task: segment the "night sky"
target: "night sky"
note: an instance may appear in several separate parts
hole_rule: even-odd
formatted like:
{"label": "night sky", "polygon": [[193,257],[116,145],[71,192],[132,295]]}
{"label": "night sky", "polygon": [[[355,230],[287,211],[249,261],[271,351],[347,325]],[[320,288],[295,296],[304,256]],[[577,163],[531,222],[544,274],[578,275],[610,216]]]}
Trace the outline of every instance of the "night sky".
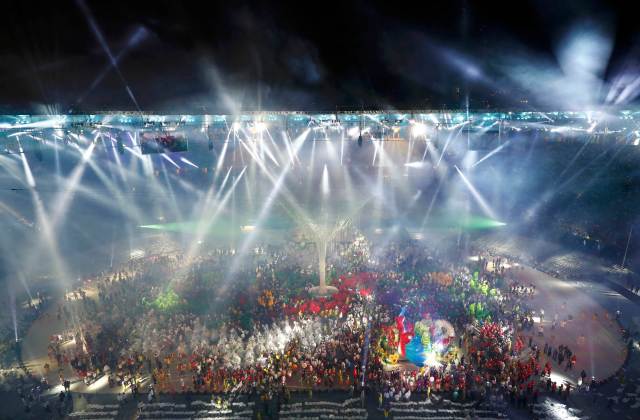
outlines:
{"label": "night sky", "polygon": [[[0,112],[93,112],[103,110],[137,110],[180,113],[193,112],[224,113],[258,109],[323,111],[357,109],[461,108],[467,104],[475,109],[510,107],[530,109],[570,108],[572,92],[577,92],[575,105],[607,103],[606,97],[633,83],[635,75],[639,74],[640,38],[632,2],[600,1],[427,1],[408,3],[391,1],[369,2],[290,2],[240,1],[198,2],[161,0],[149,1],[109,1],[68,0],[43,2],[13,1],[3,3],[3,25],[0,37]],[[637,95],[625,96],[624,105],[633,103]],[[119,63],[115,69],[109,54]]]}

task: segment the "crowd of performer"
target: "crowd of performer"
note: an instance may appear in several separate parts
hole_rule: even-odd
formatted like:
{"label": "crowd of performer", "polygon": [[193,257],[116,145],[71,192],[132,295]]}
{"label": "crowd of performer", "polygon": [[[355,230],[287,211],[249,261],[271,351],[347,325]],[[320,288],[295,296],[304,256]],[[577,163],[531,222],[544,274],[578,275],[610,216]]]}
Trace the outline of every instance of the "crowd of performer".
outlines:
{"label": "crowd of performer", "polygon": [[[572,369],[580,354],[566,345],[546,344],[543,348],[535,343],[534,316],[545,317],[527,303],[536,292],[536,286],[519,281],[518,266],[506,266],[504,259],[491,257],[461,262],[440,260],[435,253],[409,239],[376,247],[360,236],[350,241],[333,245],[329,257],[328,276],[339,291],[335,296],[317,299],[308,294],[317,281],[315,248],[309,244],[290,243],[285,246],[258,248],[231,272],[235,249],[216,249],[188,260],[180,254],[147,257],[126,263],[119,270],[88,279],[77,289],[68,292],[56,315],[68,325],[68,334],[50,338],[44,382],[49,382],[53,371],[62,385],[77,377],[90,384],[106,376],[108,385],[152,399],[159,393],[246,393],[268,397],[278,394],[287,397],[291,391],[345,390],[359,396],[363,389],[379,396],[380,406],[387,409],[392,401],[410,399],[412,395],[444,395],[454,400],[476,400],[498,395],[520,406],[536,401],[540,392],[554,392],[566,399],[573,387],[551,378],[552,371]],[[437,359],[413,368],[382,345],[384,334],[402,309],[414,323],[424,318],[449,320],[456,332]],[[580,378],[587,383],[584,370]]]}

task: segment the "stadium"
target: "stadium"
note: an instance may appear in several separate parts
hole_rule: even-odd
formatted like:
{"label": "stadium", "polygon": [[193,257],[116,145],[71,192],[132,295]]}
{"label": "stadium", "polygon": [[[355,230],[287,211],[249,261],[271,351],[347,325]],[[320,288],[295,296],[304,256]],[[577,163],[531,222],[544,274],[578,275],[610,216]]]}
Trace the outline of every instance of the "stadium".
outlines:
{"label": "stadium", "polygon": [[[295,86],[320,96],[298,98],[292,106],[276,107],[279,96],[250,107],[231,94],[197,111],[190,101],[145,102],[147,67],[127,69],[125,56],[143,45],[178,49],[150,19],[126,43],[122,54],[113,54],[99,23],[119,21],[96,4],[79,0],[69,7],[85,20],[108,64],[87,89],[78,79],[50,83],[66,92],[51,103],[23,106],[31,98],[6,80],[31,80],[29,75],[9,75],[14,58],[7,54],[0,120],[0,281],[3,289],[0,322],[1,398],[6,408],[0,418],[159,419],[383,419],[497,419],[636,418],[640,408],[640,305],[640,109],[635,103],[637,80],[628,65],[617,79],[608,73],[597,82],[579,72],[591,70],[604,39],[586,30],[575,33],[574,42],[558,60],[581,68],[555,84],[536,76],[547,92],[533,103],[510,91],[510,102],[487,105],[493,96],[475,86],[493,76],[449,47],[447,69],[462,66],[462,103],[415,108],[368,102],[338,108],[335,95],[319,95],[314,81]],[[423,104],[400,89],[384,93],[399,103]],[[317,78],[342,76],[327,63]],[[196,33],[198,17],[181,18],[193,24],[185,33]],[[584,93],[598,84],[598,97]]]}

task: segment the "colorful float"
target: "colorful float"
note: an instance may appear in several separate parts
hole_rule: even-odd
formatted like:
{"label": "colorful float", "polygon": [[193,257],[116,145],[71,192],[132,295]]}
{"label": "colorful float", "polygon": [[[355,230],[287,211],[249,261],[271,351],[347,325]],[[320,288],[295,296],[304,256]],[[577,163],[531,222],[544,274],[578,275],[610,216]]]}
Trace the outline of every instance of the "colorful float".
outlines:
{"label": "colorful float", "polygon": [[425,314],[421,320],[413,324],[408,321],[406,315],[406,308],[403,308],[395,320],[395,325],[385,327],[378,344],[381,358],[387,365],[395,365],[405,360],[418,367],[439,364],[448,353],[454,349],[455,330],[451,323],[443,319],[432,320],[429,314]]}

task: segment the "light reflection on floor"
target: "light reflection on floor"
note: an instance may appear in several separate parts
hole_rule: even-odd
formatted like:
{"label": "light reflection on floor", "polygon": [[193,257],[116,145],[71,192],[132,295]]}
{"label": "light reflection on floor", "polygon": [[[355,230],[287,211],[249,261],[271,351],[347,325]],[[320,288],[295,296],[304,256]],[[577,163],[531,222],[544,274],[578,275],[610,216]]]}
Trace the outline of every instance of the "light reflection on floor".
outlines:
{"label": "light reflection on floor", "polygon": [[544,413],[542,417],[546,419],[553,420],[579,420],[582,418],[576,415],[582,411],[567,407],[567,405],[554,401],[550,399],[546,398],[543,403],[539,406],[539,410]]}
{"label": "light reflection on floor", "polygon": [[108,376],[104,375],[87,387],[87,390],[91,392],[95,392],[99,391],[107,386],[108,386]]}

